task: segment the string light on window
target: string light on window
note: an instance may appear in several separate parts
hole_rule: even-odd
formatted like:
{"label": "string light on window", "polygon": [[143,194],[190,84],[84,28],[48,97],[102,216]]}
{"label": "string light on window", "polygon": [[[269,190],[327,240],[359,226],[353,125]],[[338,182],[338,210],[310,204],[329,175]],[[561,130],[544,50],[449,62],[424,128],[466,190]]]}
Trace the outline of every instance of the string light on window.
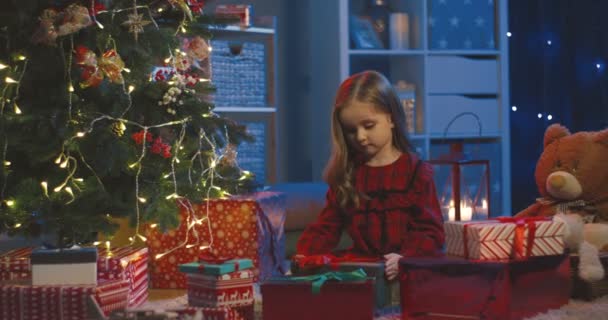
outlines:
{"label": "string light on window", "polygon": [[517,106],[513,106],[511,107],[512,111],[515,111],[513,112],[517,111]]}
{"label": "string light on window", "polygon": [[551,46],[552,45],[552,41],[551,40],[547,40],[546,44],[547,42],[547,45]]}
{"label": "string light on window", "polygon": [[538,113],[537,116],[540,120],[542,117],[542,113]]}
{"label": "string light on window", "polygon": [[506,35],[507,37],[511,37],[512,35],[512,33],[511,32],[507,32]]}
{"label": "string light on window", "polygon": [[547,117],[548,120],[552,120],[553,118],[553,116],[549,114]]}

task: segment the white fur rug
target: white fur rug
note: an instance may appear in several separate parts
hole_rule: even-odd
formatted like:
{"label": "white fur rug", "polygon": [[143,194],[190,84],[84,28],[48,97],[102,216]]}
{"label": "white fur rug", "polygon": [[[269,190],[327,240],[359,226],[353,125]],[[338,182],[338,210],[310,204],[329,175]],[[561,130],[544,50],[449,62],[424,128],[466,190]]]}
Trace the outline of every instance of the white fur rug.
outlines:
{"label": "white fur rug", "polygon": [[[545,313],[526,319],[527,320],[608,320],[608,295],[590,302],[573,300],[568,304],[559,309],[551,310]],[[137,309],[159,310],[170,309],[176,309],[187,305],[187,296],[185,295],[173,299],[149,301]],[[256,293],[256,320],[261,320],[261,300]],[[375,318],[374,320],[401,320],[400,315],[386,315],[384,316]]]}

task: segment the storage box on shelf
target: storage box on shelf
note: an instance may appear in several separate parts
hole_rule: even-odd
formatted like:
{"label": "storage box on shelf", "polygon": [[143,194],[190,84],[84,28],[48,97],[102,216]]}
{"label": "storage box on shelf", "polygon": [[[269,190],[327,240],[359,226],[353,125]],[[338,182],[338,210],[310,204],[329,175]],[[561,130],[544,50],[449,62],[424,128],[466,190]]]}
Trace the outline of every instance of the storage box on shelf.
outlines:
{"label": "storage box on shelf", "polygon": [[210,58],[211,72],[211,80],[217,91],[214,95],[214,102],[216,107],[214,111],[245,125],[250,133],[255,137],[255,142],[244,142],[238,147],[237,160],[241,168],[255,174],[257,182],[264,185],[276,182],[278,173],[277,148],[279,137],[277,131],[277,121],[279,109],[277,101],[278,83],[276,67],[277,61],[277,42],[275,30],[276,22],[274,17],[255,17],[252,22],[253,27],[247,28],[241,28],[237,26],[229,26],[225,28],[214,28],[214,36],[211,42],[213,50]]}

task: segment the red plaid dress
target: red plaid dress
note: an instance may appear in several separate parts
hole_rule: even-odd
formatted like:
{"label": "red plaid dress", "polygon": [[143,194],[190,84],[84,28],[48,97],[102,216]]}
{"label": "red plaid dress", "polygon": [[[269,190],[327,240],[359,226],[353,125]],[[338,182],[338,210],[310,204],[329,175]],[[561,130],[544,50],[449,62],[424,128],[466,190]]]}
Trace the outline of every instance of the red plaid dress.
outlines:
{"label": "red plaid dress", "polygon": [[398,253],[404,256],[421,256],[436,255],[440,253],[444,243],[443,220],[436,194],[432,166],[421,161],[415,156],[404,153],[398,160],[389,165],[378,167],[359,165],[355,171],[355,185],[357,190],[369,196],[369,200],[361,198],[359,207],[343,209],[338,207],[333,189],[328,190],[326,205],[319,215],[317,222],[307,227],[297,243],[297,253],[305,255],[324,254],[329,253],[337,246],[342,230],[346,230],[354,242],[349,252],[354,254],[379,257],[389,253]]}

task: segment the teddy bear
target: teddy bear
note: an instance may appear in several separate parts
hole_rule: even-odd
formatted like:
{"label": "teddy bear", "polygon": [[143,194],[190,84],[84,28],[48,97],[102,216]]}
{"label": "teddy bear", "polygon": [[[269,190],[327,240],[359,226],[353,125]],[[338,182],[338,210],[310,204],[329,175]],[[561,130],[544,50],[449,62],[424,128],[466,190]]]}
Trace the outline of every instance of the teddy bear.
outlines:
{"label": "teddy bear", "polygon": [[592,132],[578,132],[573,134],[565,127],[559,124],[553,124],[547,128],[544,137],[544,149],[536,165],[535,180],[541,197],[533,204],[515,215],[516,217],[553,216],[554,220],[561,221],[567,225],[564,241],[565,245],[573,253],[578,253],[580,259],[578,272],[581,279],[588,281],[595,281],[604,278],[605,271],[598,256],[599,251],[608,251],[608,129]]}

